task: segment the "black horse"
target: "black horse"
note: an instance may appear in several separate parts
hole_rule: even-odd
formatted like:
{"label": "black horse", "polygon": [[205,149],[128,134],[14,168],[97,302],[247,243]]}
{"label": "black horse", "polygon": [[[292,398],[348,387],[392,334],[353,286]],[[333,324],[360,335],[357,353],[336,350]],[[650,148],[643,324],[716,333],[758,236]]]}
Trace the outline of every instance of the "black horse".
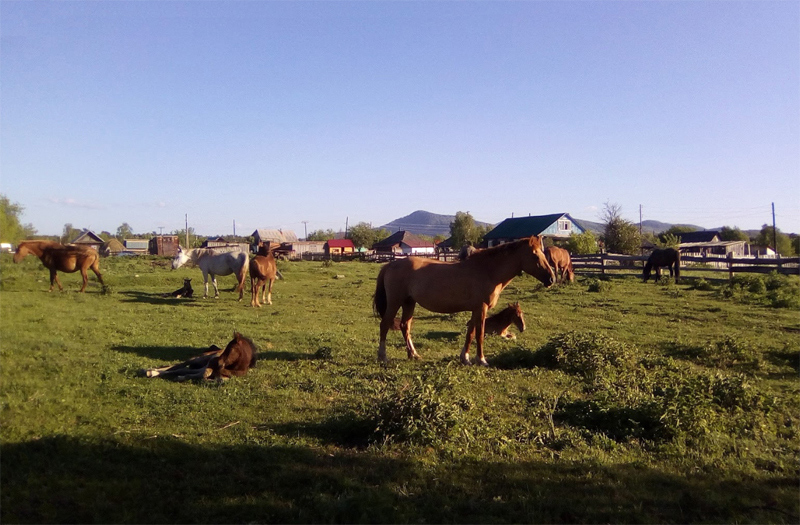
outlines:
{"label": "black horse", "polygon": [[652,252],[648,259],[643,272],[643,278],[644,282],[648,281],[652,269],[655,268],[656,282],[661,278],[661,267],[669,267],[670,277],[674,276],[676,284],[680,277],[680,252],[673,248],[666,248],[664,249],[657,249]]}

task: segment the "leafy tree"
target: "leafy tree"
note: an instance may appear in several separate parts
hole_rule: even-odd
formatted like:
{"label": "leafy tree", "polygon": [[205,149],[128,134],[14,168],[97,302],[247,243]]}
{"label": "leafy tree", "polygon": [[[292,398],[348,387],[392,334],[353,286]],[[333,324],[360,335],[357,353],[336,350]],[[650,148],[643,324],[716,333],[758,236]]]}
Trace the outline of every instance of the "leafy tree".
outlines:
{"label": "leafy tree", "polygon": [[[755,244],[763,246],[769,246],[776,250],[776,252],[783,256],[790,256],[794,252],[789,236],[783,233],[779,230],[774,230],[773,226],[764,225],[755,240]],[[773,245],[777,242],[777,248]],[[772,232],[776,232],[774,237]]]}
{"label": "leafy tree", "polygon": [[356,248],[370,248],[377,242],[392,234],[386,229],[373,229],[370,224],[365,222],[361,222],[351,227],[348,233],[348,238],[352,240]]}
{"label": "leafy tree", "polygon": [[32,236],[36,234],[36,229],[30,224],[21,224],[19,219],[24,209],[20,204],[11,202],[6,195],[0,194],[0,239],[4,242],[16,243],[21,240]]}
{"label": "leafy tree", "polygon": [[720,241],[742,241],[749,242],[750,240],[748,235],[737,227],[730,228],[732,227],[723,226],[720,231]]}
{"label": "leafy tree", "polygon": [[66,223],[63,229],[61,238],[63,243],[69,243],[76,239],[84,231],[73,227],[72,223]]}
{"label": "leafy tree", "polygon": [[674,233],[669,233],[665,232],[659,235],[657,240],[654,244],[661,248],[666,248],[668,247],[677,248],[681,242],[681,237]]}
{"label": "leafy tree", "polygon": [[794,251],[794,255],[800,255],[800,236],[796,235],[790,235],[791,241],[792,246]]}
{"label": "leafy tree", "polygon": [[131,238],[134,232],[130,225],[126,221],[117,228],[116,232],[116,236],[118,240],[123,241],[127,238]]}
{"label": "leafy tree", "polygon": [[594,254],[598,252],[599,249],[595,235],[591,231],[587,230],[583,233],[578,234],[573,232],[567,240],[565,247],[571,254],[578,255]]}
{"label": "leafy tree", "polygon": [[203,241],[201,237],[197,235],[195,230],[192,226],[188,228],[189,238],[189,246],[186,246],[186,229],[174,230],[171,233],[171,235],[176,235],[181,246],[188,248],[193,248],[200,247]]}
{"label": "leafy tree", "polygon": [[633,255],[639,253],[641,249],[641,238],[637,226],[631,222],[621,217],[621,208],[619,205],[606,202],[602,217],[605,226],[604,233],[604,241],[607,252]]}
{"label": "leafy tree", "polygon": [[489,232],[491,228],[486,226],[480,226],[476,224],[474,219],[469,212],[462,212],[458,211],[455,216],[454,221],[450,223],[450,233],[453,247],[458,248],[468,243],[476,246],[482,242],[485,235]]}
{"label": "leafy tree", "polygon": [[324,230],[317,230],[312,232],[308,235],[306,240],[311,241],[325,241],[335,239],[335,233],[332,229]]}

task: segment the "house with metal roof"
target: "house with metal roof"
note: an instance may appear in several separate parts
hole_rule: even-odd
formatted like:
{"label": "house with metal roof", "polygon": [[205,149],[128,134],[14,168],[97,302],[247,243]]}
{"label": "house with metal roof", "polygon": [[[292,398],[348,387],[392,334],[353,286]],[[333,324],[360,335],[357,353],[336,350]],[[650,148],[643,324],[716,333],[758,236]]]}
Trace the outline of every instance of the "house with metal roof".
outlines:
{"label": "house with metal roof", "polygon": [[484,236],[484,242],[490,247],[532,236],[539,235],[559,239],[565,239],[574,233],[578,235],[587,231],[567,213],[554,214],[538,216],[516,217],[505,219]]}
{"label": "house with metal roof", "polygon": [[283,243],[290,243],[297,242],[299,239],[295,233],[291,230],[271,229],[256,229],[251,235],[254,239],[255,246],[268,245],[279,245]]}
{"label": "house with metal roof", "polygon": [[372,249],[379,254],[394,254],[417,255],[426,255],[435,253],[435,245],[431,242],[404,230],[400,230],[387,238],[374,244]]}
{"label": "house with metal roof", "polygon": [[351,254],[355,252],[355,247],[353,241],[350,239],[331,239],[326,242],[326,253],[329,255],[334,255]]}
{"label": "house with metal roof", "polygon": [[105,242],[104,240],[93,232],[89,230],[84,230],[79,236],[70,243],[78,246],[89,247],[98,251],[99,252]]}

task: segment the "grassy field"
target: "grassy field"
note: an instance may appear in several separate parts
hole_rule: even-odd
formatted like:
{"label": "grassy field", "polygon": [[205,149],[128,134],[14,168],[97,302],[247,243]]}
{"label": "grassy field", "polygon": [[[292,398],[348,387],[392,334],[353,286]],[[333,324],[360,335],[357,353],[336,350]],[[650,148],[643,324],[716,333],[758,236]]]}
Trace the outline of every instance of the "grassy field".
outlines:
{"label": "grassy field", "polygon": [[[33,257],[16,266],[6,254],[0,256],[1,370],[0,522],[156,523],[227,522],[686,523],[690,522],[797,523],[800,518],[800,380],[800,285],[796,278],[744,277],[732,283],[688,275],[682,284],[643,284],[633,274],[604,281],[581,276],[575,284],[544,290],[532,277],[519,277],[504,291],[501,303],[520,301],[529,328],[514,341],[487,339],[488,368],[460,366],[458,358],[468,314],[440,315],[418,309],[414,331],[423,362],[407,362],[399,333],[390,334],[388,367],[376,363],[378,325],[370,306],[378,265],[366,263],[278,263],[285,279],[276,283],[272,305],[257,310],[235,300],[233,277],[220,278],[221,298],[202,299],[200,270],[189,268],[171,271],[163,258],[104,258],[105,291],[92,278],[86,294],[78,294],[80,275],[61,275],[66,291],[47,294],[48,274]],[[182,361],[214,344],[224,346],[235,329],[253,339],[260,349],[258,366],[245,376],[222,383],[176,383],[136,376],[139,369]],[[181,286],[184,277],[192,277],[197,299],[173,299],[160,296]]]}

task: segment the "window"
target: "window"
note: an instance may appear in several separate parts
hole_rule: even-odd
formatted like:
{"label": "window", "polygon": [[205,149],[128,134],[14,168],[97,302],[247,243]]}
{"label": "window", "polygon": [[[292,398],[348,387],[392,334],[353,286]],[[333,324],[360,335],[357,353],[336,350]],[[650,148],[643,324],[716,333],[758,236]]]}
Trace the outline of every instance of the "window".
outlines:
{"label": "window", "polygon": [[563,219],[558,221],[558,230],[561,231],[569,231],[572,229],[571,226],[571,222],[568,220]]}

